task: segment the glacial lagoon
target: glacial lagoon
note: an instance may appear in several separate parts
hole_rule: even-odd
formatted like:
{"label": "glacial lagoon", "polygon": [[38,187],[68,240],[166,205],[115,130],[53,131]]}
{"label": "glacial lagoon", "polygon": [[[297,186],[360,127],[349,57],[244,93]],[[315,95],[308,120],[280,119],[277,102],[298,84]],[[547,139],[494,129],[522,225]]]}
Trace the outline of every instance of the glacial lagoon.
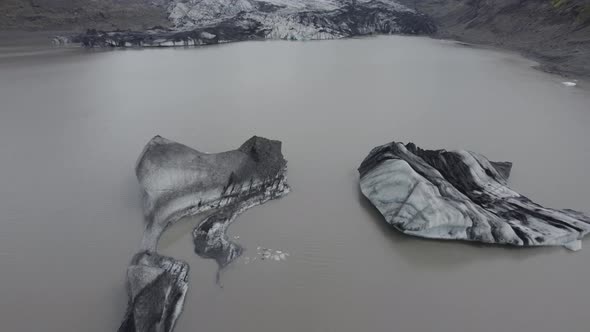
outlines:
{"label": "glacial lagoon", "polygon": [[175,331],[351,331],[433,331],[524,332],[585,330],[590,289],[586,287],[590,263],[590,247],[574,253],[561,248],[519,249],[417,239],[402,235],[384,223],[381,216],[359,192],[357,167],[372,147],[391,141],[414,142],[425,148],[467,149],[514,163],[509,186],[546,206],[590,212],[590,148],[590,91],[582,80],[574,88],[561,83],[567,79],[533,69],[534,62],[513,54],[420,37],[383,36],[370,38],[312,42],[259,41],[195,48],[92,50],[15,45],[0,45],[0,150],[3,156],[0,177],[0,259],[2,303],[0,317],[5,331],[116,331],[126,309],[125,269],[140,244],[144,223],[134,165],[143,147],[156,133],[208,153],[232,150],[254,134],[283,141],[291,194],[247,211],[228,229],[246,251],[220,275],[222,287],[214,281],[218,265],[195,254],[191,233],[199,218],[184,219],[166,232],[160,242],[159,252],[190,263],[190,291]]}

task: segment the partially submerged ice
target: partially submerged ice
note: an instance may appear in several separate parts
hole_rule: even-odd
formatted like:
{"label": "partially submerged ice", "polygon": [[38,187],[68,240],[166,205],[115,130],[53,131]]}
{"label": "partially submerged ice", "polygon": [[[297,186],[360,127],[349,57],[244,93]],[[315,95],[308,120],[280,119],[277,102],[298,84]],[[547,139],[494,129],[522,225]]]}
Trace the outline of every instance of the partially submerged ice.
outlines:
{"label": "partially submerged ice", "polygon": [[286,162],[281,152],[281,142],[254,136],[236,150],[213,154],[204,153],[156,135],[146,146],[137,161],[136,173],[141,189],[146,226],[139,253],[134,256],[127,272],[127,285],[129,301],[127,312],[119,332],[139,332],[148,331],[165,332],[172,331],[175,323],[182,310],[188,286],[188,263],[156,253],[158,241],[165,229],[182,218],[206,212],[211,212],[193,232],[196,253],[203,257],[215,259],[221,269],[237,258],[243,252],[239,245],[229,240],[225,232],[230,223],[241,213],[249,208],[283,196],[290,191],[286,181]]}
{"label": "partially submerged ice", "polygon": [[387,223],[404,233],[425,238],[474,241],[486,243],[519,246],[562,246],[574,250],[581,249],[581,240],[590,230],[590,217],[576,211],[545,208],[509,188],[507,182],[512,165],[508,162],[492,162],[482,155],[468,151],[424,150],[411,143],[407,144],[392,142],[373,149],[359,167],[361,191],[383,215]]}
{"label": "partially submerged ice", "polygon": [[182,144],[156,136],[146,146],[137,163],[136,173],[141,186],[145,217],[147,221],[146,234],[142,246],[145,250],[155,250],[158,238],[165,228],[182,218],[211,210],[218,210],[224,214],[229,211],[240,211],[286,194],[289,190],[286,180],[286,162],[281,152],[281,142],[258,137],[252,137],[236,150],[213,154],[200,152]]}
{"label": "partially submerged ice", "polygon": [[189,268],[187,263],[168,257],[162,256],[152,252],[142,251],[134,256],[130,265],[127,270],[127,286],[129,301],[127,312],[118,332],[129,332],[152,331],[163,332],[172,331],[176,321],[181,312],[188,287],[188,274]]}

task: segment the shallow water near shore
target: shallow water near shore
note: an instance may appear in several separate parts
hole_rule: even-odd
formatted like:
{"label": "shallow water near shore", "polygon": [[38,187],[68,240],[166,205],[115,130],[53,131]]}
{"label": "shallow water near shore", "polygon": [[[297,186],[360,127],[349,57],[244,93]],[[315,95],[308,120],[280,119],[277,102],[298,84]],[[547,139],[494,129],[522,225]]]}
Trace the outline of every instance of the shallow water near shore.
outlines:
{"label": "shallow water near shore", "polygon": [[[583,331],[588,328],[590,241],[584,241],[582,250],[574,253],[561,248],[517,249],[418,239],[404,236],[386,226],[375,209],[359,194],[357,166],[373,147],[393,140],[415,143],[424,148],[471,149],[495,160],[514,161],[510,186],[541,204],[556,208],[570,208],[590,213],[590,129],[590,92],[583,81],[576,87],[564,87],[562,78],[532,69],[533,63],[516,55],[425,38],[387,36],[371,38],[313,42],[249,42],[198,48],[99,51],[74,49],[22,54],[7,46],[0,50],[0,150],[2,157],[0,177],[0,320],[5,331],[116,331],[126,310],[125,269],[141,240],[143,224],[139,191],[133,167],[145,143],[156,133],[208,153],[235,149],[253,134],[283,141],[291,194],[245,212],[229,229],[247,252],[221,274],[222,288],[215,283],[216,263],[194,255],[191,232],[198,218],[184,220],[170,228],[160,242],[160,252],[187,261],[192,269],[185,309],[175,331],[351,331],[462,331],[495,332]],[[258,260],[257,246],[290,253],[284,261]]]}

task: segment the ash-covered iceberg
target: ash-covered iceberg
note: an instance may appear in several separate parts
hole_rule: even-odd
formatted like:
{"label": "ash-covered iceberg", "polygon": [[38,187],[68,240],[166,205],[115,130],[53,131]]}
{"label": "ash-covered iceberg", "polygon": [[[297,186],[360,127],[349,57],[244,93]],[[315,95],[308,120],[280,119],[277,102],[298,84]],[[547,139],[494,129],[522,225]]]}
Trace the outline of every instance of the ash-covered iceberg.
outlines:
{"label": "ash-covered iceberg", "polygon": [[361,191],[381,213],[387,222],[404,233],[425,238],[474,241],[486,243],[520,246],[564,246],[573,250],[581,249],[581,240],[590,230],[590,217],[572,210],[559,210],[542,207],[509,188],[507,182],[512,164],[507,162],[492,162],[480,154],[468,151],[423,150],[411,143],[407,144],[393,142],[374,148],[359,167]]}
{"label": "ash-covered iceberg", "polygon": [[225,233],[228,226],[241,213],[249,208],[283,196],[290,191],[286,179],[286,161],[281,152],[281,142],[254,136],[236,150],[213,154],[203,153],[181,144],[156,136],[146,145],[137,162],[136,173],[141,189],[146,226],[139,253],[135,255],[127,271],[127,285],[129,301],[127,313],[119,332],[138,332],[149,331],[168,332],[172,330],[177,319],[181,312],[188,287],[189,264],[157,253],[158,240],[167,227],[184,217],[209,212],[208,216],[193,232],[196,253],[203,257],[215,259],[222,268],[239,256],[242,250],[240,246],[230,241]]}
{"label": "ash-covered iceberg", "polygon": [[146,146],[138,161],[136,168],[137,177],[141,185],[145,216],[148,223],[142,249],[155,251],[158,238],[165,228],[181,218],[198,214],[205,211],[229,209],[242,212],[244,206],[251,207],[288,193],[289,188],[286,182],[286,161],[281,152],[281,142],[258,137],[252,137],[236,150],[213,154],[200,152],[182,144],[156,136]]}
{"label": "ash-covered iceberg", "polygon": [[175,323],[181,312],[188,287],[188,274],[189,268],[187,263],[168,257],[162,256],[154,252],[142,251],[134,256],[130,265],[127,270],[127,286],[129,301],[127,312],[118,332],[138,332],[149,331],[168,332],[173,330]]}
{"label": "ash-covered iceberg", "polygon": [[166,7],[171,28],[160,27],[144,31],[118,31],[108,32],[89,30],[84,34],[74,37],[71,41],[80,43],[88,47],[181,46],[204,45],[256,39],[272,39],[305,40],[330,39],[376,34],[429,34],[436,31],[435,25],[429,17],[392,0],[170,0]]}

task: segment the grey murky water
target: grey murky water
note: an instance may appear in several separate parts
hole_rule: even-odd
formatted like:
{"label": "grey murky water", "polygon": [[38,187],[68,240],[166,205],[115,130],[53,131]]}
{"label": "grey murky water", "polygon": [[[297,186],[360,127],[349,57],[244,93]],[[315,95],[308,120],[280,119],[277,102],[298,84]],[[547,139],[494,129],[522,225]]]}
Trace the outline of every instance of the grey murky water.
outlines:
{"label": "grey murky water", "polygon": [[221,289],[214,283],[216,264],[192,254],[191,219],[174,226],[161,241],[162,252],[189,261],[192,270],[189,296],[176,331],[286,331],[474,331],[483,332],[582,331],[588,329],[590,245],[575,254],[559,248],[519,250],[407,238],[384,226],[379,216],[359,194],[356,167],[372,147],[392,140],[413,141],[426,148],[470,148],[493,159],[514,161],[512,187],[546,205],[590,212],[590,148],[590,90],[562,87],[560,78],[533,70],[529,61],[510,54],[457,46],[452,43],[421,38],[383,37],[366,39],[317,42],[251,42],[208,48],[101,51],[68,50],[38,54],[1,48],[0,65],[0,319],[3,331],[116,331],[127,305],[124,283],[126,265],[139,244],[143,223],[133,165],[144,144],[156,133],[211,153],[232,149],[254,134],[282,140],[293,192],[285,198],[248,211],[229,229],[247,249],[245,257],[255,257],[257,245],[291,253],[286,261],[239,261],[223,272]]}

